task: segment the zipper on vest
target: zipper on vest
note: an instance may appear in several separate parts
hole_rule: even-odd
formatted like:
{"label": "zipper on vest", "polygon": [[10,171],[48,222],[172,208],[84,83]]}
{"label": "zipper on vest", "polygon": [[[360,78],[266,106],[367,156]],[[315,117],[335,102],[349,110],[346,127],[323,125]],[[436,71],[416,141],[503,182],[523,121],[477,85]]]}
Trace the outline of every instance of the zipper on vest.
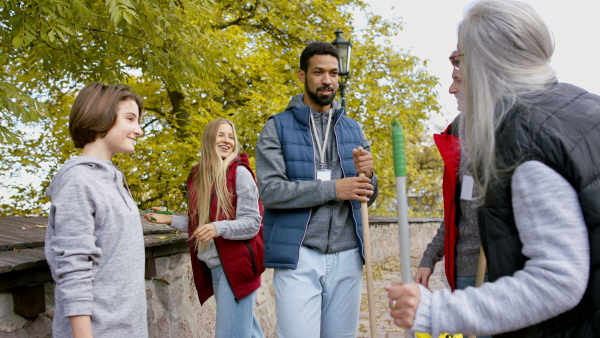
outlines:
{"label": "zipper on vest", "polygon": [[246,246],[250,254],[251,261],[254,274],[255,276],[257,273],[257,268],[255,260],[254,252],[248,242],[248,240],[245,240],[244,243]]}
{"label": "zipper on vest", "polygon": [[[364,246],[363,239],[359,233],[358,225],[358,221],[355,214],[355,210],[351,200],[350,202],[350,206],[351,216],[353,220],[354,229],[358,244],[361,249],[360,253],[364,263],[365,256],[364,251]],[[346,178],[346,175],[343,164],[343,158],[340,152],[340,148],[338,136],[335,128],[337,127],[338,122],[341,118],[335,122],[333,132],[334,130],[334,136],[336,140],[337,147],[337,153],[340,160],[340,165],[342,172],[342,178]],[[360,231],[362,231],[362,219],[361,222],[361,227]],[[360,211],[360,208],[357,210]],[[344,108],[339,108],[342,109]]]}
{"label": "zipper on vest", "polygon": [[[296,260],[294,269],[296,269],[299,261],[300,249],[305,238],[309,222],[310,222],[312,215],[313,208],[309,208],[309,213],[305,223],[304,228],[303,234],[300,242],[297,247]],[[312,114],[311,108],[309,108],[309,115],[307,118],[306,122],[308,126],[311,137],[310,136],[311,147],[314,155],[315,153],[315,147],[314,140],[312,136],[313,134],[313,130],[310,121],[310,114]],[[317,163],[315,158],[313,154],[313,179],[316,179],[316,167]]]}
{"label": "zipper on vest", "polygon": [[299,245],[297,247],[297,255],[298,259],[295,264],[295,268],[297,268],[299,259],[300,251],[300,249],[304,240],[305,239],[308,226],[309,223],[312,216],[312,208],[310,208],[308,217],[304,226],[304,230],[302,238]]}

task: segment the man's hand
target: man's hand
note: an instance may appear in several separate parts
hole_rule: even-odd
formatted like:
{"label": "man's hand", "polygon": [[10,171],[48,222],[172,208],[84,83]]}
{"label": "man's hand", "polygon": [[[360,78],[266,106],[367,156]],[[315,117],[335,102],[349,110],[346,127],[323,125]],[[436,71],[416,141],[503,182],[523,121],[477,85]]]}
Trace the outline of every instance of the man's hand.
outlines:
{"label": "man's hand", "polygon": [[370,183],[370,179],[366,177],[347,177],[349,178],[337,179],[336,182],[336,186],[337,198],[340,200],[356,200],[362,202],[369,202],[368,196],[373,194],[373,187]]}
{"label": "man's hand", "polygon": [[418,267],[417,271],[414,277],[414,282],[418,283],[429,289],[428,282],[433,272],[434,271],[430,268],[421,266],[422,267]]}
{"label": "man's hand", "polygon": [[357,149],[353,149],[352,152],[354,157],[354,161],[357,173],[364,173],[366,177],[371,178],[373,174],[373,159],[372,155],[361,147]]}

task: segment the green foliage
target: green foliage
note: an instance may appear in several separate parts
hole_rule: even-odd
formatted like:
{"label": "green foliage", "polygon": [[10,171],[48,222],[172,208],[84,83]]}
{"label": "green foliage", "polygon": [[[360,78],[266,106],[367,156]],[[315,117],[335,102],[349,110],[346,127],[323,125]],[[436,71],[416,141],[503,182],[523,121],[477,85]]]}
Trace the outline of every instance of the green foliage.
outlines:
{"label": "green foliage", "polygon": [[[293,95],[302,92],[302,85],[297,78],[299,55],[307,42],[315,40],[332,41],[337,27],[344,31],[344,37],[353,42],[352,76],[348,81],[348,115],[359,121],[371,141],[377,173],[380,179],[380,197],[371,214],[395,215],[395,194],[391,150],[391,121],[397,119],[402,123],[407,135],[408,179],[411,216],[435,216],[440,214],[440,192],[441,162],[423,123],[439,109],[434,88],[438,80],[425,70],[422,61],[407,52],[390,47],[386,39],[401,32],[401,23],[388,21],[371,14],[367,28],[361,32],[353,29],[352,6],[365,10],[366,4],[359,0],[298,0],[278,1],[196,0],[71,0],[4,1],[0,6],[0,32],[3,41],[12,41],[0,46],[2,81],[0,88],[0,111],[7,122],[5,128],[23,141],[21,145],[3,145],[0,167],[5,178],[24,170],[39,176],[39,184],[2,183],[14,192],[9,203],[0,206],[4,215],[44,213],[48,200],[42,193],[61,164],[77,153],[69,139],[67,127],[68,115],[74,94],[85,84],[95,81],[128,84],[145,98],[142,125],[144,133],[133,154],[115,156],[115,163],[122,168],[140,208],[162,205],[178,213],[186,209],[185,182],[190,169],[197,160],[202,131],[206,123],[217,117],[226,117],[235,122],[243,151],[249,154],[253,163],[257,138],[267,118],[283,110]],[[43,120],[29,125],[28,132],[14,118],[25,120],[44,110]],[[10,122],[6,117],[9,111],[15,112]],[[19,107],[8,109],[9,102]]]}
{"label": "green foliage", "polygon": [[354,40],[352,67],[352,76],[349,81],[348,104],[348,115],[359,121],[372,144],[372,151],[379,180],[380,192],[375,206],[371,207],[371,215],[396,216],[396,197],[391,134],[391,124],[395,119],[401,123],[405,132],[405,139],[407,163],[407,183],[410,217],[429,217],[441,215],[441,201],[440,197],[442,166],[441,159],[432,141],[432,134],[426,128],[425,123],[433,112],[439,111],[439,107],[434,89],[439,80],[427,72],[418,58],[406,52],[397,50],[389,43],[389,37],[399,34],[401,28],[401,24],[382,20],[380,16],[371,16],[368,28]]}

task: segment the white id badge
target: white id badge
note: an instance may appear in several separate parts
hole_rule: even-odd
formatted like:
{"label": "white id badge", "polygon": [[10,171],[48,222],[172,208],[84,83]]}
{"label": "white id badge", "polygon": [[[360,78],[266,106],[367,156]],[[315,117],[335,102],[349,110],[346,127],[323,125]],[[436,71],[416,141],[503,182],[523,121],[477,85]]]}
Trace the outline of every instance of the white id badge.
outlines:
{"label": "white id badge", "polygon": [[332,180],[331,179],[331,169],[320,169],[318,170],[317,171],[317,179],[324,181]]}
{"label": "white id badge", "polygon": [[460,198],[464,200],[472,200],[473,198],[473,194],[474,180],[472,176],[468,175],[464,175],[463,177],[461,194]]}

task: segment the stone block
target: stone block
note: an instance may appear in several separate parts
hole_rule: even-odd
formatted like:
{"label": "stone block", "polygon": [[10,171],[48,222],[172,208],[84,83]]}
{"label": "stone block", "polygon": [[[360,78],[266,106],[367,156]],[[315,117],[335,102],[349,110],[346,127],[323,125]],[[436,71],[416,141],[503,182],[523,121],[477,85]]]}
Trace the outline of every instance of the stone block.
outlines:
{"label": "stone block", "polygon": [[43,315],[39,315],[31,322],[27,324],[24,328],[27,334],[27,338],[45,338],[52,336],[48,333],[52,331],[52,320],[47,317],[48,316]]}
{"label": "stone block", "polygon": [[156,258],[157,277],[146,281],[146,292],[148,304],[149,337],[214,337],[214,325],[216,314],[216,305],[213,298],[209,299],[202,307],[200,305],[193,281],[189,253]]}
{"label": "stone block", "polygon": [[16,332],[21,329],[26,325],[28,321],[23,317],[13,313],[5,317],[0,320],[0,333],[12,333]]}
{"label": "stone block", "polygon": [[28,285],[15,288],[12,292],[13,296],[14,307],[13,311],[18,314],[30,318],[34,317],[46,311],[45,304],[45,288],[43,282],[38,284]]}
{"label": "stone block", "polygon": [[53,282],[48,282],[44,284],[45,294],[45,299],[46,307],[54,307],[55,303],[54,293],[55,291],[55,283]]}
{"label": "stone block", "polygon": [[13,312],[13,298],[11,293],[0,293],[0,320],[5,317],[12,314]]}
{"label": "stone block", "polygon": [[22,337],[18,332],[14,332],[8,333],[0,331],[0,338],[22,338]]}

